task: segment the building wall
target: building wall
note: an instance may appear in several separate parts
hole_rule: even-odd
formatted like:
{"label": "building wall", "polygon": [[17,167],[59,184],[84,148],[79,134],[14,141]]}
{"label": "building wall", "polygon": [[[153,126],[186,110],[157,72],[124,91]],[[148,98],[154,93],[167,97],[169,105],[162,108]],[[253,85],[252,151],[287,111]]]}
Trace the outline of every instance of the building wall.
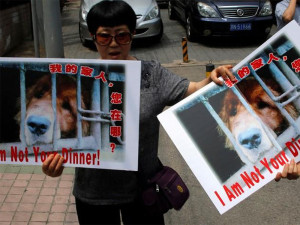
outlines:
{"label": "building wall", "polygon": [[31,8],[29,3],[19,5],[11,8],[5,9],[0,10],[0,56],[4,55],[12,49],[18,46],[24,40],[32,38],[31,14]]}

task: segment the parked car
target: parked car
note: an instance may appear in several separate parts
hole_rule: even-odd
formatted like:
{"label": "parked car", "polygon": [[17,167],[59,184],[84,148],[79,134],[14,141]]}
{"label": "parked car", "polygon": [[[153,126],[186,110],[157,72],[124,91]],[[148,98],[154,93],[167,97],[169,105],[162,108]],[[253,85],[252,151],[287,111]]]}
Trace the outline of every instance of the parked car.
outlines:
{"label": "parked car", "polygon": [[234,0],[170,0],[168,6],[168,15],[170,19],[178,19],[184,23],[186,27],[186,33],[188,40],[193,41],[198,37],[221,36],[236,36],[240,35],[247,36],[256,36],[266,38],[270,32],[272,26],[273,16],[272,7],[269,0],[240,0],[242,1]]}
{"label": "parked car", "polygon": [[[146,38],[150,38],[154,41],[159,41],[163,34],[163,25],[160,13],[160,10],[156,1],[157,0],[123,0],[126,2],[132,7],[136,14],[137,18],[136,33],[133,38],[135,39]],[[83,45],[87,45],[89,41],[93,41],[87,27],[86,17],[91,7],[102,0],[81,0],[79,20],[79,33],[80,39]]]}

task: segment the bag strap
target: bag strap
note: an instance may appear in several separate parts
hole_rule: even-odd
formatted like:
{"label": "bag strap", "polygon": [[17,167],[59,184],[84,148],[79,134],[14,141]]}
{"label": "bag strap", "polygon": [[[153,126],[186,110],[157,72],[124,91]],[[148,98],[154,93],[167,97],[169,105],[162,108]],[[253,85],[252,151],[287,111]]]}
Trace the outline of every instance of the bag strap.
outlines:
{"label": "bag strap", "polygon": [[151,184],[153,184],[149,181],[153,179],[154,175],[155,176],[162,170],[163,170],[164,167],[160,159],[157,156],[157,162],[155,167],[151,173],[143,168],[140,168],[143,166],[139,165],[139,170],[137,174],[138,178],[139,186],[143,189]]}
{"label": "bag strap", "polygon": [[178,173],[173,169],[167,166],[163,166],[163,169],[156,174],[153,178],[149,180],[149,183],[153,184],[154,183],[158,185],[163,188],[167,187],[168,184],[173,182],[177,177],[180,177]]}
{"label": "bag strap", "polygon": [[162,166],[164,167],[158,172],[153,176],[155,177],[150,178],[148,181],[149,184],[157,183],[157,182],[166,172],[167,168],[166,166]]}

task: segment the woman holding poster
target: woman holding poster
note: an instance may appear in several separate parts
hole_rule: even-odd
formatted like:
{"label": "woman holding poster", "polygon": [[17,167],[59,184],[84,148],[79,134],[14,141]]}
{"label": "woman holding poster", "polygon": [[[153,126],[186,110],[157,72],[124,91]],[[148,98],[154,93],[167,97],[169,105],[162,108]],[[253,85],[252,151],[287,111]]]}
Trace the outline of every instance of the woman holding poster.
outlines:
{"label": "woman holding poster", "polygon": [[[114,170],[105,170],[85,168],[76,168],[75,177],[75,181],[73,193],[76,199],[76,205],[78,217],[80,224],[120,224],[120,214],[121,212],[123,224],[164,224],[164,218],[162,214],[156,215],[149,215],[144,209],[140,199],[140,190],[144,183],[160,169],[161,165],[157,155],[158,151],[159,122],[156,116],[163,111],[165,106],[173,105],[207,84],[212,81],[218,84],[223,84],[217,77],[222,76],[224,80],[236,80],[230,70],[232,67],[229,65],[218,67],[211,73],[211,77],[199,82],[191,82],[172,73],[163,67],[157,61],[142,61],[140,105],[140,124],[139,147],[139,167],[138,172]],[[130,54],[132,38],[135,33],[136,21],[136,16],[132,8],[126,3],[122,1],[109,1],[105,0],[95,5],[88,14],[87,18],[88,28],[93,38],[95,44],[100,55],[100,59],[119,60],[138,60]],[[63,171],[63,158],[58,154],[49,156],[42,166],[43,172],[48,175],[54,177],[60,176]],[[287,168],[287,172],[291,172],[290,169],[294,170],[296,177],[300,172],[296,172],[296,167],[294,163],[292,166]],[[288,176],[284,172],[283,177]]]}

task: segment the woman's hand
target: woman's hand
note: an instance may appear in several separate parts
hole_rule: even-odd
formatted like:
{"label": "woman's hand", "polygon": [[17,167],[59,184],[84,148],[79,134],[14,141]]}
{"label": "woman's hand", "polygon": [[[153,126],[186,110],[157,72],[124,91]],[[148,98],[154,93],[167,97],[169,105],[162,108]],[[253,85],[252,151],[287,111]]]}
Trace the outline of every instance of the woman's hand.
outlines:
{"label": "woman's hand", "polygon": [[275,178],[275,181],[278,181],[282,178],[286,178],[290,180],[294,180],[299,178],[300,174],[300,162],[297,163],[296,164],[294,159],[292,159],[291,162],[286,164],[283,169],[282,172],[278,172]]}
{"label": "woman's hand", "polygon": [[52,154],[43,162],[42,167],[42,171],[47,175],[53,177],[57,177],[61,175],[63,171],[64,167],[63,166],[64,159],[61,155],[57,154],[56,155]]}
{"label": "woman's hand", "polygon": [[217,78],[221,76],[222,76],[224,80],[225,81],[229,79],[234,83],[237,81],[235,77],[230,70],[232,69],[232,65],[224,65],[218,67],[212,71],[210,77],[208,77],[199,82],[190,82],[187,92],[186,92],[184,97],[186,97],[203,87],[208,84],[212,81],[219,85],[223,85],[223,82]]}
{"label": "woman's hand", "polygon": [[219,66],[212,71],[210,77],[212,81],[219,85],[223,85],[223,82],[217,78],[221,76],[223,79],[225,81],[229,79],[233,82],[237,81],[231,70],[233,66],[231,65],[221,65],[223,66]]}

